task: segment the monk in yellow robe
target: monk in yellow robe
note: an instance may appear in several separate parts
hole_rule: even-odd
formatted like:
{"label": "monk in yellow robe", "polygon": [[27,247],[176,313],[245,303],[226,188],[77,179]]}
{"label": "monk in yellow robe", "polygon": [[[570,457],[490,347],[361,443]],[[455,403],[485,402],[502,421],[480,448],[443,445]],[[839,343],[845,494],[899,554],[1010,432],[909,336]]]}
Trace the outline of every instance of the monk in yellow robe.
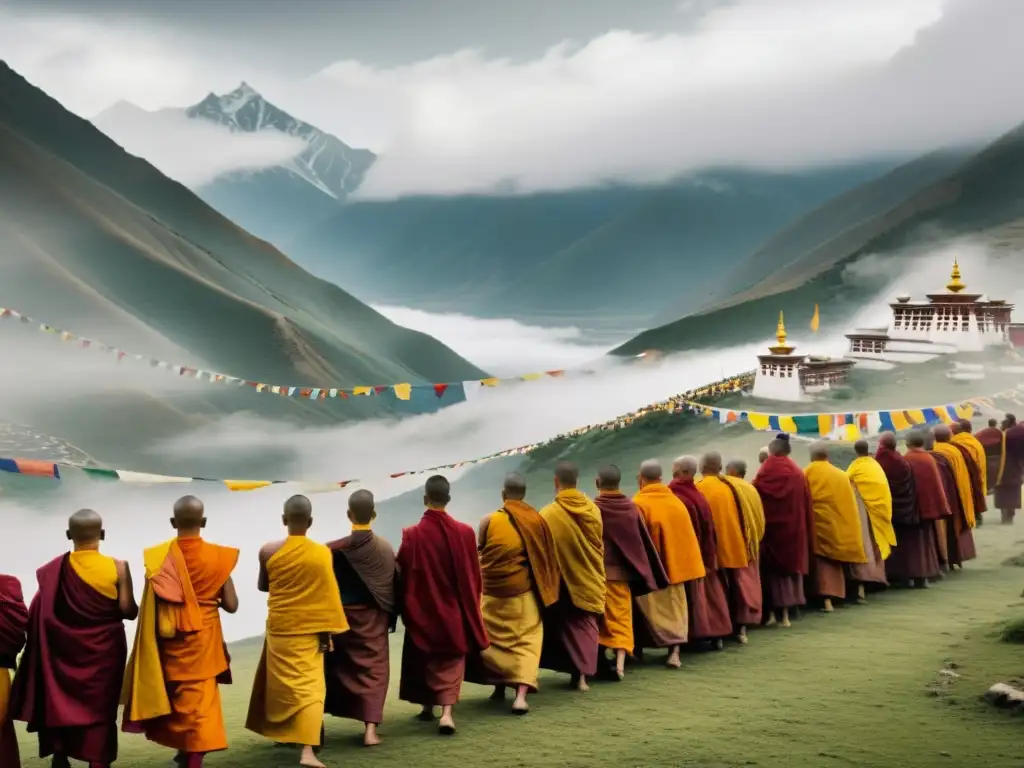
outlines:
{"label": "monk in yellow robe", "polygon": [[976,525],[976,509],[975,502],[980,488],[972,482],[972,468],[968,463],[967,450],[952,443],[952,431],[947,425],[937,425],[931,432],[934,442],[933,451],[938,459],[944,459],[953,477],[956,488],[956,499],[951,499],[950,507],[954,509],[953,519],[947,522],[947,537],[950,566],[957,565],[962,568],[962,562],[976,557],[976,548],[973,536],[973,530]]}
{"label": "monk in yellow robe", "polygon": [[961,419],[950,426],[952,444],[959,447],[962,453],[968,461],[968,468],[973,490],[974,510],[976,525],[980,526],[983,521],[983,515],[987,508],[986,497],[988,493],[988,459],[985,448],[978,438],[973,435],[971,422],[966,419]]}
{"label": "monk in yellow robe", "polygon": [[603,525],[600,511],[594,503],[577,488],[579,472],[575,464],[563,460],[555,468],[555,497],[553,502],[542,509],[540,513],[552,535],[556,558],[562,582],[558,601],[545,612],[541,668],[570,673],[572,685],[580,692],[589,691],[587,677],[593,677],[597,671],[599,652],[599,622],[605,611],[606,577],[604,562]]}
{"label": "monk in yellow robe", "polygon": [[816,594],[824,599],[824,612],[833,612],[833,600],[846,598],[846,565],[867,563],[861,522],[854,491],[847,474],[830,463],[827,444],[820,442],[811,447],[811,462],[804,471],[810,488],[814,521],[812,581]]}
{"label": "monk in yellow robe", "polygon": [[866,602],[865,584],[888,586],[885,564],[897,543],[892,523],[893,507],[892,493],[886,474],[880,463],[871,455],[867,440],[858,440],[854,446],[856,457],[847,469],[847,474],[853,486],[857,502],[867,563],[850,566],[851,580],[857,583],[859,603]]}
{"label": "monk in yellow robe", "polygon": [[73,551],[55,559],[37,571],[39,588],[29,608],[26,648],[13,683],[10,711],[12,718],[25,721],[29,732],[37,733],[40,757],[53,756],[52,765],[58,768],[69,766],[69,760],[80,760],[96,768],[113,763],[117,757],[117,710],[127,651],[123,619],[135,619],[138,613],[127,564],[100,553],[100,546],[105,537],[102,520],[96,512],[85,509],[71,515],[66,535],[73,543]]}
{"label": "monk in yellow robe", "polygon": [[176,750],[175,762],[184,768],[201,768],[206,753],[228,748],[218,684],[231,682],[230,662],[223,636],[219,612],[236,613],[239,599],[230,576],[237,563],[239,550],[209,543],[200,537],[206,522],[203,503],[194,496],[184,496],[175,503],[171,525],[177,532],[177,537],[144,551],[146,577],[134,647],[126,670],[122,695],[124,731],[143,732],[148,740]]}
{"label": "monk in yellow robe", "polygon": [[640,511],[666,571],[669,587],[635,599],[643,620],[637,628],[638,646],[669,648],[666,665],[676,670],[681,666],[680,647],[688,640],[688,612],[685,583],[706,576],[699,543],[689,511],[683,501],[662,481],[663,473],[661,465],[658,461],[651,459],[642,462],[638,476],[639,490],[633,500]]}
{"label": "monk in yellow robe", "polygon": [[[744,460],[734,459],[727,464],[725,474],[720,476],[722,480],[730,485],[737,499],[748,561],[757,567],[756,591],[753,591],[754,580],[746,579],[746,591],[742,599],[745,605],[752,606],[752,614],[756,609],[756,618],[759,623],[763,613],[763,589],[760,577],[759,555],[766,528],[766,518],[762,499],[756,487],[745,479],[748,467]],[[741,588],[743,576],[737,576],[734,583],[734,589]],[[742,626],[745,638],[746,625]]]}
{"label": "monk in yellow robe", "polygon": [[313,522],[311,503],[307,497],[298,494],[286,500],[282,520],[289,534],[285,540],[269,543],[260,549],[258,590],[268,593],[268,615],[262,655],[255,675],[245,728],[279,743],[301,745],[299,765],[324,768],[313,750],[321,745],[326,691],[324,655],[334,648],[332,637],[349,629],[343,610],[340,592],[334,573],[332,555],[327,546],[309,539],[307,533]]}
{"label": "monk in yellow robe", "polygon": [[[738,489],[722,476],[722,456],[714,450],[703,455],[701,466],[702,479],[695,484],[707,500],[712,511],[717,539],[716,553],[719,566],[718,573],[726,590],[734,632],[740,644],[747,644],[747,626],[760,624],[762,614],[762,592],[759,568],[756,553],[760,538],[754,548],[749,547],[744,524],[743,507]],[[758,496],[758,506],[763,520],[763,507]],[[747,501],[748,517],[754,513]],[[758,535],[756,531],[750,531],[751,540]]]}
{"label": "monk in yellow robe", "polygon": [[481,606],[484,626],[491,645],[475,655],[467,666],[466,681],[495,686],[492,700],[504,700],[506,686],[516,691],[511,711],[519,715],[529,712],[527,694],[538,689],[538,673],[543,645],[542,611],[558,602],[560,579],[552,534],[539,512],[525,501],[526,481],[518,472],[506,476],[501,494],[502,507],[482,519],[478,533],[478,545],[483,588]]}

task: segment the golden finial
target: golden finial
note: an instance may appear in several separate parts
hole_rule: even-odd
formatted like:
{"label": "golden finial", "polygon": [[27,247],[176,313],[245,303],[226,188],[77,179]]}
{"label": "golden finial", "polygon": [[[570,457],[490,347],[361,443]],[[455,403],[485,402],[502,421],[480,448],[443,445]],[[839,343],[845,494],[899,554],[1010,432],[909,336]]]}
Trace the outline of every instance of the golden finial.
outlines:
{"label": "golden finial", "polygon": [[966,286],[961,280],[961,275],[958,264],[957,258],[955,256],[950,281],[945,288],[952,293],[958,293],[963,290]]}
{"label": "golden finial", "polygon": [[780,310],[779,320],[777,325],[776,338],[779,346],[785,346],[787,340],[787,336],[784,324],[783,312]]}

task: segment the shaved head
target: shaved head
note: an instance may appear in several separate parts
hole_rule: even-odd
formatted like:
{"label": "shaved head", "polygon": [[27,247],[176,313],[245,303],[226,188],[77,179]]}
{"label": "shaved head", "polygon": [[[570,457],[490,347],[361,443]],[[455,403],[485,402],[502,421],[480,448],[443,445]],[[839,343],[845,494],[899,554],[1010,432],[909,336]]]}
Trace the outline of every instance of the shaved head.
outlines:
{"label": "shaved head", "polygon": [[101,541],[105,536],[101,515],[90,509],[82,509],[71,515],[68,521],[67,538],[77,544],[86,544]]}
{"label": "shaved head", "polygon": [[745,461],[740,459],[734,459],[729,461],[726,467],[726,474],[729,476],[741,478],[745,478],[747,470],[747,465]]}
{"label": "shaved head", "polygon": [[616,491],[620,488],[621,482],[621,471],[616,465],[607,465],[599,469],[596,480],[598,490]]}
{"label": "shaved head", "polygon": [[695,456],[685,455],[674,460],[672,470],[674,477],[684,477],[693,478],[697,473],[699,468],[698,461]]}
{"label": "shaved head", "polygon": [[935,436],[930,430],[922,432],[922,437],[924,442],[923,447],[927,450],[931,451],[934,447],[935,441]]}
{"label": "shaved head", "polygon": [[884,448],[892,450],[895,450],[897,446],[897,438],[894,432],[890,431],[887,431],[882,433],[879,439],[879,445]]}
{"label": "shaved head", "polygon": [[758,456],[758,460],[759,464],[763,464],[768,457],[771,453],[769,446],[765,446],[760,449]]}
{"label": "shaved head", "polygon": [[869,454],[869,443],[865,440],[859,440],[855,442],[854,447],[855,454],[859,457],[867,457]]}
{"label": "shaved head", "polygon": [[348,517],[354,523],[360,525],[369,525],[376,516],[375,507],[375,500],[371,491],[364,489],[360,489],[352,493],[348,500]]}
{"label": "shaved head", "polygon": [[829,457],[829,449],[826,443],[820,441],[814,443],[810,448],[810,456],[812,461],[820,461],[824,460],[827,461]]}
{"label": "shaved head", "polygon": [[992,428],[996,428],[998,427],[998,423],[997,419],[991,418],[988,421],[988,427]]}
{"label": "shaved head", "polygon": [[663,475],[663,470],[660,462],[655,459],[649,459],[642,462],[640,469],[640,477],[644,480],[650,482],[657,482],[661,480]]}
{"label": "shaved head", "polygon": [[206,523],[204,503],[194,495],[186,495],[176,501],[173,508],[172,526],[179,531],[193,531],[205,527]]}
{"label": "shaved head", "polygon": [[520,501],[525,498],[527,487],[526,480],[521,474],[513,472],[506,475],[503,483],[502,498],[508,500],[515,500]]}
{"label": "shaved head", "polygon": [[776,439],[771,442],[768,447],[769,451],[772,456],[788,456],[791,451],[791,446],[788,440]]}
{"label": "shaved head", "polygon": [[960,419],[956,422],[959,427],[961,432],[968,433],[972,433],[972,426],[971,422],[967,419]]}
{"label": "shaved head", "polygon": [[721,473],[722,467],[722,455],[716,451],[711,451],[704,454],[701,461],[701,473],[706,476],[711,475],[717,475]]}
{"label": "shaved head", "polygon": [[952,436],[952,432],[949,426],[942,424],[934,427],[932,431],[936,442],[943,443],[949,442]]}
{"label": "shaved head", "polygon": [[925,444],[925,435],[921,432],[915,430],[908,435],[906,439],[907,446],[911,448],[923,448]]}
{"label": "shaved head", "polygon": [[962,428],[958,422],[954,422],[948,425],[950,430],[951,435],[956,435],[962,432]]}
{"label": "shaved head", "polygon": [[575,463],[567,461],[559,461],[556,466],[554,474],[558,487],[567,489],[576,488],[578,483],[579,471]]}
{"label": "shaved head", "polygon": [[303,533],[312,525],[312,504],[306,496],[300,495],[291,496],[285,503],[282,519],[290,532]]}

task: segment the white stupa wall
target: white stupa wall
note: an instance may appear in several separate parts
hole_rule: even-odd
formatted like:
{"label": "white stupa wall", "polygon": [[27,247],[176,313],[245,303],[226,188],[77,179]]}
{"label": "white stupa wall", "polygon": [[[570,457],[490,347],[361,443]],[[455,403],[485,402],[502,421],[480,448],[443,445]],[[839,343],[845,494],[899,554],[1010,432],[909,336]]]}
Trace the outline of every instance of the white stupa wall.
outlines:
{"label": "white stupa wall", "polygon": [[796,363],[791,364],[777,364],[774,377],[765,372],[763,366],[759,366],[756,374],[752,393],[754,397],[791,402],[797,402],[805,400]]}

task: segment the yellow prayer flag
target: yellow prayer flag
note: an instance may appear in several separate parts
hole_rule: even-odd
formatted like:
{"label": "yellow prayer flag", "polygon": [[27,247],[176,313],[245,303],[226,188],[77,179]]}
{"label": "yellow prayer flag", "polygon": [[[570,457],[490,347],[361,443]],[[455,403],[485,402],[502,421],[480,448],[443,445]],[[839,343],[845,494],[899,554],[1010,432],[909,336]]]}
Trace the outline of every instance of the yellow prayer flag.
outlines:
{"label": "yellow prayer flag", "polygon": [[495,387],[499,385],[500,381],[498,378],[485,378],[479,382],[484,386],[491,387]]}
{"label": "yellow prayer flag", "polygon": [[529,374],[526,374],[521,377],[524,381],[534,381],[543,378],[545,374],[541,373],[533,373]]}
{"label": "yellow prayer flag", "polygon": [[369,395],[373,392],[373,388],[368,386],[353,387],[352,393],[354,396],[363,395]]}
{"label": "yellow prayer flag", "polygon": [[819,414],[817,418],[818,420],[818,431],[820,435],[825,436],[832,433],[834,426],[834,418],[833,414]]}
{"label": "yellow prayer flag", "polygon": [[893,411],[889,413],[894,429],[897,431],[901,431],[907,429],[911,424],[902,411]]}
{"label": "yellow prayer flag", "polygon": [[955,406],[955,410],[959,418],[970,418],[973,414],[973,409],[971,403],[964,403],[959,405]]}
{"label": "yellow prayer flag", "polygon": [[752,427],[756,430],[762,431],[768,429],[770,425],[769,420],[769,416],[770,415],[752,412],[748,412],[748,419]]}
{"label": "yellow prayer flag", "polygon": [[397,398],[406,401],[410,400],[412,384],[408,383],[393,384],[393,389]]}
{"label": "yellow prayer flag", "polygon": [[813,332],[817,332],[819,330],[820,322],[819,308],[818,304],[815,304],[814,311],[812,319],[810,323],[810,327]]}
{"label": "yellow prayer flag", "polygon": [[917,425],[925,424],[927,420],[922,410],[918,409],[908,409],[905,413],[912,424]]}
{"label": "yellow prayer flag", "polygon": [[785,416],[779,415],[779,422],[781,431],[795,434],[798,430],[793,416]]}
{"label": "yellow prayer flag", "polygon": [[249,491],[266,487],[272,484],[271,481],[257,481],[235,480],[223,480],[225,486],[231,491]]}

